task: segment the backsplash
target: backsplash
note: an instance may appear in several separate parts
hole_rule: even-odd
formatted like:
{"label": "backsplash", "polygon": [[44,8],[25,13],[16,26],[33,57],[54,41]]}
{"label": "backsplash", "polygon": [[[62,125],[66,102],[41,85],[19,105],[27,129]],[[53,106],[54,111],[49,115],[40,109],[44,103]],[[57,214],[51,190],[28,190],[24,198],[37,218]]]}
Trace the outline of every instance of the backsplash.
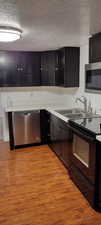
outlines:
{"label": "backsplash", "polygon": [[45,88],[42,87],[38,88],[34,88],[34,90],[30,92],[29,91],[17,92],[2,92],[1,95],[1,109],[0,107],[1,116],[4,109],[11,107],[24,106],[32,106],[33,104],[33,107],[63,107],[61,106],[67,107],[68,104],[71,104],[72,107],[72,100],[71,102],[72,94],[73,96],[76,92],[78,90],[74,88],[74,89],[55,88],[51,87],[50,88],[44,87]]}

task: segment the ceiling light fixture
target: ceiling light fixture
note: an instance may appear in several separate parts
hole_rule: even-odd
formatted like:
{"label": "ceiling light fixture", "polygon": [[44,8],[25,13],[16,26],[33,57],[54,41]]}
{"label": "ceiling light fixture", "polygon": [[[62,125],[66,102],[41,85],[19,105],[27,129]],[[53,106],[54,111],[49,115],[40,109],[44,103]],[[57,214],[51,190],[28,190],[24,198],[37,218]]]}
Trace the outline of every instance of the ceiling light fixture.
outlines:
{"label": "ceiling light fixture", "polygon": [[0,42],[12,42],[17,40],[21,38],[22,31],[19,29],[13,27],[7,26],[0,26]]}

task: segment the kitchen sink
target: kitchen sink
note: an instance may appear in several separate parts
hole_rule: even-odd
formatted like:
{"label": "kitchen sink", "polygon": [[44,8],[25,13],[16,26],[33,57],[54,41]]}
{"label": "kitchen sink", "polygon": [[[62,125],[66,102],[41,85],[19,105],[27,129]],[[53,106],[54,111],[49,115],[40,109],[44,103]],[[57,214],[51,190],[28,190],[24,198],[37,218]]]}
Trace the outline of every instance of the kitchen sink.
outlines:
{"label": "kitchen sink", "polygon": [[69,114],[73,113],[71,114],[77,114],[83,112],[83,110],[78,108],[74,108],[70,109],[65,109],[57,110],[55,111],[63,115]]}
{"label": "kitchen sink", "polygon": [[97,117],[101,117],[101,115],[92,113],[87,113],[89,112],[85,113],[82,109],[76,108],[72,108],[74,109],[69,109],[65,110],[67,109],[63,110],[65,109],[61,110],[56,110],[56,112],[60,113],[62,115],[71,119],[75,119],[88,118]]}
{"label": "kitchen sink", "polygon": [[83,116],[83,114],[81,113],[67,113],[63,115],[69,118],[74,119],[76,118],[76,119],[84,117]]}

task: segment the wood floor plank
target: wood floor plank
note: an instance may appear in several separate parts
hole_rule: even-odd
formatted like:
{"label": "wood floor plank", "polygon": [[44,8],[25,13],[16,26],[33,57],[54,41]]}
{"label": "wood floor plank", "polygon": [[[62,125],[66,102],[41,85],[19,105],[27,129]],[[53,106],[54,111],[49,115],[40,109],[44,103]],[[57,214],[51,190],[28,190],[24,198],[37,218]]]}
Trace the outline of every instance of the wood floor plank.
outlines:
{"label": "wood floor plank", "polygon": [[10,151],[8,143],[0,143],[0,225],[101,225],[101,214],[94,211],[75,185],[73,184],[68,175],[68,172],[61,163],[56,156],[47,145],[16,150],[17,151]]}

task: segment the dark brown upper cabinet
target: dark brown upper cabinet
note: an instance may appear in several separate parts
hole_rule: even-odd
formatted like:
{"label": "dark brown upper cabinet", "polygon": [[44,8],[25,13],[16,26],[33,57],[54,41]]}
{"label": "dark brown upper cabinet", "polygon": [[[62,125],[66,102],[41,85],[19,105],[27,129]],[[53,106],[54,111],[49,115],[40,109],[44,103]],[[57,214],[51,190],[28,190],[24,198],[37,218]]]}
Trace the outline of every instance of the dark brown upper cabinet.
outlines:
{"label": "dark brown upper cabinet", "polygon": [[45,52],[42,52],[41,55],[41,85],[44,86],[55,86],[56,84],[56,72],[57,74],[59,70],[58,67],[58,51],[49,51]]}
{"label": "dark brown upper cabinet", "polygon": [[52,86],[71,87],[79,87],[79,66],[80,48],[78,47],[65,47],[61,49],[56,51],[50,51],[41,53],[41,85],[44,86]]}
{"label": "dark brown upper cabinet", "polygon": [[67,47],[59,50],[50,51],[42,52],[31,52],[9,51],[0,51],[0,87],[15,87],[34,86],[52,86],[73,87],[78,87],[79,85],[79,48],[75,47]]}
{"label": "dark brown upper cabinet", "polygon": [[89,39],[89,63],[92,63],[101,62],[101,33],[98,33],[94,35],[90,38]]}
{"label": "dark brown upper cabinet", "polygon": [[67,87],[79,87],[79,64],[80,52],[80,48],[78,47],[65,47],[59,50],[59,71],[58,75],[59,75],[57,80],[57,84],[58,86]]}
{"label": "dark brown upper cabinet", "polygon": [[0,53],[0,87],[12,87],[31,86],[36,86],[40,85],[40,53],[28,52],[2,51]]}

